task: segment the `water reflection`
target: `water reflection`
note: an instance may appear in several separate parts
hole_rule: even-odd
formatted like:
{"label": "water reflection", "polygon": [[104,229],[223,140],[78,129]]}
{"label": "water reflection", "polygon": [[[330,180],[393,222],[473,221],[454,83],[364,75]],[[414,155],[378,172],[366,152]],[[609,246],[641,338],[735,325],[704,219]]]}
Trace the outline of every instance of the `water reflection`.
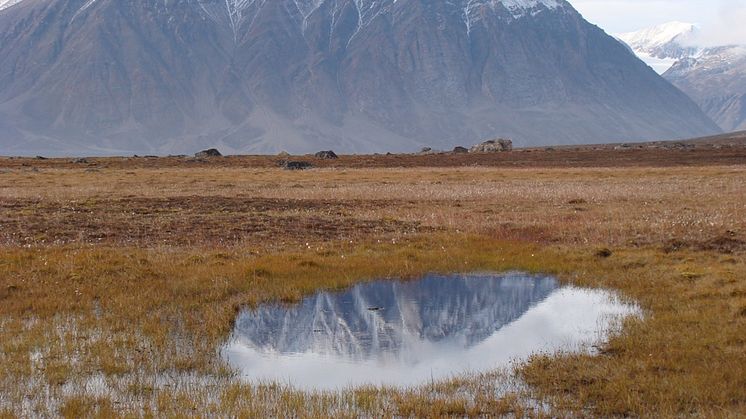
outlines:
{"label": "water reflection", "polygon": [[407,282],[383,281],[361,284],[343,292],[321,292],[293,306],[271,305],[241,312],[237,319],[233,337],[223,350],[223,355],[247,380],[285,382],[304,389],[331,389],[360,384],[413,385],[466,372],[493,369],[536,352],[578,348],[603,338],[611,320],[635,311],[634,307],[618,303],[608,292],[559,287],[557,281],[550,277],[512,273],[503,275],[480,275],[428,276],[420,280]]}

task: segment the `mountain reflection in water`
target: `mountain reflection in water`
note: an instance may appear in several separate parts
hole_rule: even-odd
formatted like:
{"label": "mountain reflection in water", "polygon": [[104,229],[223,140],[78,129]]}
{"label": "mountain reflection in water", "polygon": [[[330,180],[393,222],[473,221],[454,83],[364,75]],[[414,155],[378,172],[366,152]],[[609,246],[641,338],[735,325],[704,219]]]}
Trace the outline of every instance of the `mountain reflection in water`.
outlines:
{"label": "mountain reflection in water", "polygon": [[308,389],[331,389],[360,384],[412,385],[465,372],[485,370],[507,366],[510,360],[523,358],[538,351],[552,351],[591,343],[603,335],[609,322],[621,315],[634,313],[635,308],[615,301],[608,292],[559,287],[558,281],[550,277],[512,273],[503,275],[485,274],[440,276],[430,275],[416,281],[379,281],[360,284],[342,292],[320,292],[292,306],[273,304],[241,312],[237,319],[233,337],[223,350],[223,357],[249,381],[277,381]]}

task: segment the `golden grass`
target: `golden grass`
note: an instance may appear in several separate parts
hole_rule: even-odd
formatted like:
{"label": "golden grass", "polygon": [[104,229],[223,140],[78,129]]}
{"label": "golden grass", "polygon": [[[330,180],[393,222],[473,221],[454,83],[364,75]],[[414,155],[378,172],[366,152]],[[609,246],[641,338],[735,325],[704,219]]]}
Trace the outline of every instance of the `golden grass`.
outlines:
{"label": "golden grass", "polygon": [[[193,244],[153,243],[137,247],[115,240],[102,245],[80,237],[62,245],[7,240],[0,254],[0,414],[84,416],[140,415],[177,416],[468,416],[493,415],[736,416],[746,414],[746,270],[743,241],[746,230],[746,168],[737,167],[604,169],[326,169],[294,174],[277,170],[221,168],[104,170],[92,173],[74,169],[46,169],[40,173],[16,171],[0,175],[0,227],[15,222],[37,235],[27,221],[48,207],[56,211],[83,203],[98,217],[116,219],[124,237],[131,225],[146,231],[187,215],[197,222],[228,213],[237,219],[261,215],[269,225],[285,216],[351,223],[356,221],[417,223],[430,229],[413,233],[408,227],[366,230],[357,227],[321,240],[315,227],[262,234],[247,230],[216,243],[195,237]],[[577,285],[613,288],[640,303],[646,314],[644,321],[632,320],[595,356],[537,357],[516,373],[487,373],[406,390],[368,388],[329,393],[309,394],[274,385],[256,386],[242,385],[220,360],[216,350],[229,335],[237,309],[273,300],[294,301],[320,288],[339,289],[362,280],[384,277],[413,277],[423,273],[515,269],[551,273]],[[180,209],[114,218],[113,212],[141,198],[237,197],[286,201],[290,204],[247,209],[235,203],[207,211],[192,200]],[[551,412],[536,411],[534,400],[550,403]],[[504,395],[504,383],[528,383]],[[609,258],[596,255],[601,248],[611,248]],[[72,226],[84,230],[86,225],[77,220]],[[67,221],[64,213],[53,220]]]}

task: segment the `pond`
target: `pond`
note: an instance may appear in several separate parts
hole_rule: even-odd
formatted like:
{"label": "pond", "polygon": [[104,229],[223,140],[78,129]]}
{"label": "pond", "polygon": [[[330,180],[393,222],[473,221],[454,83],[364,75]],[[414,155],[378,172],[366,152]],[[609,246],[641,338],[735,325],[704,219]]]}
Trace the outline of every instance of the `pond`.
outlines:
{"label": "pond", "polygon": [[623,317],[640,312],[636,306],[622,302],[611,292],[562,286],[553,277],[514,273],[503,274],[431,275],[412,281],[385,280],[363,283],[341,292],[321,292],[303,299],[298,305],[269,304],[239,313],[232,337],[222,350],[222,356],[249,382],[277,382],[308,390],[330,390],[361,385],[413,386],[466,373],[492,370],[510,366],[511,362],[523,360],[532,354],[561,351],[589,351],[593,345],[603,341]]}

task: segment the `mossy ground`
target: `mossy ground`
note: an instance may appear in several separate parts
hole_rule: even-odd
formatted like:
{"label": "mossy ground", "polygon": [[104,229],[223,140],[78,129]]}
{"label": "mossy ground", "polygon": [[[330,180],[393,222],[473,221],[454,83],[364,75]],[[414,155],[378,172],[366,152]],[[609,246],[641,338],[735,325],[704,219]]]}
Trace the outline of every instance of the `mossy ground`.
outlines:
{"label": "mossy ground", "polygon": [[[13,170],[0,175],[0,365],[0,416],[28,415],[99,416],[440,416],[444,415],[735,416],[746,414],[746,200],[746,168],[740,166],[561,169],[445,168],[439,169],[326,169],[297,174],[271,169],[111,169],[93,173],[73,168],[51,168],[36,172]],[[537,357],[514,372],[488,372],[406,390],[366,388],[310,395],[277,385],[251,386],[240,383],[217,356],[239,308],[274,300],[293,302],[318,289],[339,289],[360,281],[384,277],[415,277],[427,272],[461,272],[521,270],[555,274],[565,283],[614,289],[641,305],[645,319],[632,319],[595,355]],[[251,218],[262,221],[236,230],[235,225]],[[545,402],[549,410],[536,410],[536,400]]]}

